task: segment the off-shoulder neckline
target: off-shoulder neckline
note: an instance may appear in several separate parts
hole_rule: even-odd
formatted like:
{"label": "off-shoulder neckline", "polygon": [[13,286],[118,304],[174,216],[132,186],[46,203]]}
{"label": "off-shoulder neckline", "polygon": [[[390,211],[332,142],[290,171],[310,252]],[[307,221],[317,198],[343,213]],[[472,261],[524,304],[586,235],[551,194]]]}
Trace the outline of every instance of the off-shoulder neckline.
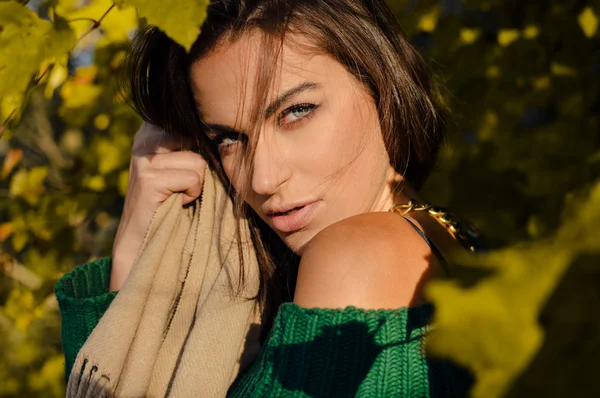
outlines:
{"label": "off-shoulder neckline", "polygon": [[422,312],[429,313],[433,311],[433,303],[429,302],[413,306],[405,306],[391,309],[383,308],[369,308],[369,309],[357,307],[353,305],[349,305],[343,308],[308,307],[303,307],[293,302],[285,302],[280,305],[279,312],[293,312],[309,315],[345,314],[360,314],[368,316],[376,316],[389,315],[418,312]]}

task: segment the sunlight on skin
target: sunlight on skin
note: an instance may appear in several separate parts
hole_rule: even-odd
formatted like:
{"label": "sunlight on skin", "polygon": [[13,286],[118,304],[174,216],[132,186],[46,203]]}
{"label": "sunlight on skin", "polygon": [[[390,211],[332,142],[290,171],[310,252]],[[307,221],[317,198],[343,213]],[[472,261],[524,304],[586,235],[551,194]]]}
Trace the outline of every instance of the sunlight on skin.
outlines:
{"label": "sunlight on skin", "polygon": [[[394,204],[408,201],[404,195],[393,197],[390,184],[401,179],[390,165],[390,160],[384,144],[375,104],[368,92],[340,63],[325,55],[311,55],[297,51],[287,43],[280,57],[269,102],[288,90],[300,86],[305,87],[281,103],[270,118],[262,124],[249,182],[235,174],[236,155],[240,153],[244,143],[231,133],[225,137],[215,129],[209,133],[209,137],[220,140],[223,165],[236,190],[249,186],[247,201],[254,210],[284,241],[293,251],[301,255],[307,243],[320,231],[338,221],[363,213],[387,211]],[[193,65],[192,76],[194,95],[204,122],[210,125],[226,126],[231,130],[248,132],[248,117],[255,81],[259,40],[247,35],[230,44],[222,46]],[[272,219],[266,213],[267,209],[291,203],[317,201],[314,212],[306,226],[296,231],[284,232],[274,227]]]}

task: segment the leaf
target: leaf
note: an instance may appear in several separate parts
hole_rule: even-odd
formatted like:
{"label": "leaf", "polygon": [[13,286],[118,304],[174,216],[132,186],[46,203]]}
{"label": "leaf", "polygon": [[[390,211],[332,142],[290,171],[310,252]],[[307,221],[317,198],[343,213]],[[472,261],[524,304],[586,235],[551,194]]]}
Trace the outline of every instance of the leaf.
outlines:
{"label": "leaf", "polygon": [[102,94],[103,90],[101,86],[89,83],[89,77],[76,75],[74,79],[68,81],[61,87],[60,94],[63,100],[62,105],[59,111],[60,115],[73,126],[82,126],[86,123],[97,104],[99,98]]}
{"label": "leaf", "polygon": [[557,62],[553,62],[551,65],[551,73],[556,76],[568,77],[572,77],[577,75],[577,70],[570,66],[565,65]]}
{"label": "leaf", "polygon": [[29,240],[29,237],[27,233],[19,232],[20,233],[15,233],[12,238],[12,243],[13,249],[17,252],[21,252]]}
{"label": "leaf", "polygon": [[130,150],[131,141],[123,135],[118,135],[115,137],[111,137],[111,139],[100,139],[96,142],[95,146],[98,156],[98,170],[101,175],[105,175],[123,166],[127,163],[127,155]]}
{"label": "leaf", "polygon": [[471,44],[475,42],[480,36],[482,32],[478,29],[465,28],[461,28],[459,33],[460,37],[460,41],[466,44]]}
{"label": "leaf", "polygon": [[63,395],[62,380],[64,376],[64,355],[55,355],[55,356],[48,358],[44,363],[40,371],[32,374],[28,374],[29,383],[33,391],[37,391],[46,396],[59,396]]}
{"label": "leaf", "polygon": [[[60,1],[56,8],[56,12],[60,15],[69,20],[77,20],[70,23],[75,31],[76,38],[82,36],[93,24],[93,20],[98,21],[114,3],[110,0],[93,0],[83,7],[80,6],[80,2],[74,1],[70,2]],[[111,42],[123,42],[128,41],[129,34],[138,26],[138,19],[134,8],[130,8],[122,9],[114,7],[102,20],[100,26],[105,37]]]}
{"label": "leaf", "polygon": [[534,39],[538,37],[540,32],[539,27],[534,25],[528,25],[523,31],[523,36],[527,39]]}
{"label": "leaf", "polygon": [[68,76],[67,60],[66,60],[55,63],[48,77],[47,83],[44,92],[45,97],[48,99],[52,98],[52,96],[57,88],[63,84],[66,80]]}
{"label": "leaf", "polygon": [[514,29],[503,29],[498,32],[498,42],[501,47],[506,47],[508,46],[515,41],[520,37],[520,33],[518,30]]}
{"label": "leaf", "polygon": [[110,119],[109,115],[105,114],[100,114],[95,117],[94,121],[94,125],[97,129],[101,130],[105,130],[109,125],[110,123]]}
{"label": "leaf", "polygon": [[10,149],[4,160],[2,171],[2,178],[6,178],[14,168],[22,159],[23,153],[21,149]]}
{"label": "leaf", "polygon": [[104,190],[105,190],[106,186],[105,180],[103,176],[99,175],[95,175],[95,176],[88,177],[84,179],[83,184],[85,186],[95,191],[100,192]]}
{"label": "leaf", "polygon": [[0,242],[2,242],[6,240],[12,234],[14,229],[12,223],[10,222],[6,222],[1,224],[0,225]]}
{"label": "leaf", "polygon": [[434,6],[431,10],[420,17],[417,26],[421,31],[428,32],[433,32],[437,26],[440,14],[440,6]]}
{"label": "leaf", "polygon": [[[69,52],[75,43],[75,36],[67,24],[60,18],[53,24],[40,18],[33,11],[22,5],[11,1],[9,2],[0,2],[0,98],[3,98],[0,119],[4,120],[14,111],[19,112],[23,96],[30,82],[32,75],[38,71],[42,63],[46,60],[60,57]],[[7,106],[4,99],[8,97],[13,98],[11,107]],[[20,96],[21,100],[14,100]]]}
{"label": "leaf", "polygon": [[426,288],[427,296],[435,302],[436,310],[433,329],[426,348],[436,355],[447,356],[472,369],[476,377],[476,383],[472,392],[473,397],[491,398],[503,396],[512,383],[529,365],[543,342],[543,332],[538,322],[539,313],[569,265],[581,250],[600,253],[600,234],[597,229],[600,219],[600,182],[592,190],[587,203],[578,203],[576,211],[568,218],[552,240],[506,249],[466,260],[467,266],[486,269],[494,273],[473,285],[465,288],[455,281],[434,281]]}
{"label": "leaf", "polygon": [[130,5],[135,6],[140,16],[145,18],[149,24],[155,25],[162,30],[171,38],[184,47],[188,52],[200,33],[200,28],[207,15],[206,10],[210,0],[172,0],[168,1],[160,0],[121,0],[116,2],[119,6]]}
{"label": "leaf", "polygon": [[28,171],[24,169],[19,170],[13,177],[10,184],[10,194],[16,197],[22,197],[29,203],[33,205],[38,203],[40,195],[45,191],[44,182],[48,173],[48,168],[45,166],[37,166]]}
{"label": "leaf", "polygon": [[591,7],[586,7],[581,13],[578,18],[578,22],[586,37],[590,38],[594,37],[597,31],[599,22],[597,16],[594,11]]}

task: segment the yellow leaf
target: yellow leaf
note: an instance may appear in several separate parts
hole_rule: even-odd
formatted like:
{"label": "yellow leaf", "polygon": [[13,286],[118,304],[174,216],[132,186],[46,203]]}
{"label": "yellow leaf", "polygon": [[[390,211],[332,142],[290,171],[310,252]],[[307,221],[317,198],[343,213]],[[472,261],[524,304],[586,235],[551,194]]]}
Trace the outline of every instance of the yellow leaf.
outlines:
{"label": "yellow leaf", "polygon": [[97,100],[102,91],[102,87],[91,84],[80,85],[82,84],[72,84],[68,83],[64,85],[60,95],[64,98],[63,106],[66,108],[77,108],[89,105]]}
{"label": "yellow leaf", "polygon": [[551,65],[551,72],[553,75],[560,76],[569,77],[576,76],[577,74],[577,70],[573,68],[566,65],[560,64],[554,61]]}
{"label": "yellow leaf", "polygon": [[586,7],[581,13],[578,18],[579,24],[583,31],[586,37],[590,38],[594,37],[597,31],[599,22],[597,16],[594,11],[591,7]]}
{"label": "yellow leaf", "polygon": [[539,34],[539,29],[537,26],[533,25],[528,25],[523,31],[523,36],[527,39],[532,39],[536,38]]}
{"label": "yellow leaf", "polygon": [[198,0],[194,1],[184,0],[172,0],[168,1],[160,0],[121,0],[117,2],[120,6],[132,5],[135,6],[140,16],[146,19],[149,24],[156,25],[162,30],[171,38],[184,47],[188,52],[200,32],[200,27],[206,17],[206,10],[210,0]]}
{"label": "yellow leaf", "polygon": [[[20,116],[21,106],[24,99],[23,93],[14,93],[12,94],[8,94],[3,98],[0,99],[0,118],[1,116],[0,124],[3,123],[10,117],[12,121],[17,121]],[[1,128],[5,126],[0,126]]]}
{"label": "yellow leaf", "polygon": [[124,148],[121,144],[125,141],[122,137],[117,137],[110,140],[103,139],[98,141],[95,147],[98,154],[99,161],[98,162],[98,170],[100,174],[104,175],[119,168],[125,160],[124,153],[125,153]]}
{"label": "yellow leaf", "polygon": [[23,153],[21,149],[10,149],[4,160],[2,171],[2,178],[6,178],[14,168],[18,164],[22,158]]}
{"label": "yellow leaf", "polygon": [[515,41],[520,37],[520,33],[518,30],[514,29],[503,29],[498,32],[498,42],[500,46],[505,47],[509,46],[509,45]]}
{"label": "yellow leaf", "polygon": [[[113,0],[93,0],[83,7],[76,4],[70,4],[63,1],[59,2],[56,8],[56,12],[69,20],[81,19],[70,23],[74,28],[76,36],[79,37],[92,26],[94,22],[89,19],[98,21],[113,4]],[[128,35],[138,26],[138,19],[134,8],[124,9],[115,8],[111,9],[101,22],[102,31],[108,40],[112,42],[120,42],[128,40]]]}
{"label": "yellow leaf", "polygon": [[56,397],[64,395],[63,385],[62,382],[64,375],[64,357],[61,355],[56,355],[47,359],[44,363],[40,371],[35,373],[29,373],[28,378],[29,384],[33,390],[38,392],[42,395]]}
{"label": "yellow leaf", "polygon": [[536,78],[533,81],[533,85],[536,90],[540,91],[548,89],[551,85],[551,81],[549,76],[548,75],[544,75]]}
{"label": "yellow leaf", "polygon": [[433,328],[427,344],[427,350],[434,354],[449,357],[473,370],[476,382],[470,396],[477,398],[492,398],[504,396],[513,382],[529,365],[541,346],[544,336],[539,321],[540,312],[571,263],[581,252],[600,253],[600,243],[596,226],[600,224],[600,183],[596,183],[587,201],[578,201],[554,237],[543,241],[512,247],[465,259],[466,266],[488,270],[489,275],[475,283],[463,285],[453,280],[437,280],[426,287],[426,296],[435,303],[436,310]]}
{"label": "yellow leaf", "polygon": [[109,126],[110,122],[110,117],[106,114],[100,114],[95,117],[94,121],[94,125],[97,129],[102,130],[104,130]]}
{"label": "yellow leaf", "polygon": [[23,332],[26,332],[33,318],[31,314],[20,314],[15,320],[15,327],[19,330]]}
{"label": "yellow leaf", "polygon": [[64,64],[57,62],[53,67],[48,78],[48,81],[44,90],[44,94],[47,99],[51,98],[57,88],[65,82],[68,76],[68,70],[65,62]]}
{"label": "yellow leaf", "polygon": [[45,191],[44,182],[48,173],[48,168],[44,166],[37,166],[28,171],[24,169],[20,170],[12,177],[9,190],[11,194],[16,197],[22,197],[30,204],[34,205],[38,203],[40,195]]}
{"label": "yellow leaf", "polygon": [[[23,96],[30,82],[32,75],[37,72],[44,61],[50,58],[58,58],[69,52],[75,42],[75,37],[71,29],[62,19],[58,19],[54,24],[43,20],[27,7],[12,1],[7,2],[0,2],[0,46],[0,98],[4,99],[9,96]],[[3,120],[7,118],[6,107],[3,100],[0,117]],[[21,105],[16,103],[15,109],[20,109]]]}
{"label": "yellow leaf", "polygon": [[99,175],[94,175],[96,176],[89,177],[85,179],[83,184],[92,190],[100,192],[104,190],[106,186],[106,184],[103,176]]}
{"label": "yellow leaf", "polygon": [[501,76],[501,71],[499,67],[495,65],[491,65],[493,66],[489,66],[486,70],[486,76],[491,79],[495,79]]}
{"label": "yellow leaf", "polygon": [[419,20],[417,26],[421,31],[428,32],[433,32],[437,25],[439,18],[440,12],[440,8],[436,6],[437,7],[433,7],[428,13],[422,15]]}
{"label": "yellow leaf", "polygon": [[87,70],[85,72],[77,74],[74,79],[70,79],[61,87],[60,92],[63,101],[59,110],[59,115],[68,122],[71,126],[78,127],[85,125],[88,121],[98,102],[103,92],[103,88],[99,85],[91,84],[94,72]]}
{"label": "yellow leaf", "polygon": [[481,32],[479,29],[463,28],[461,28],[459,33],[460,37],[460,41],[466,44],[471,44],[475,42],[480,36]]}

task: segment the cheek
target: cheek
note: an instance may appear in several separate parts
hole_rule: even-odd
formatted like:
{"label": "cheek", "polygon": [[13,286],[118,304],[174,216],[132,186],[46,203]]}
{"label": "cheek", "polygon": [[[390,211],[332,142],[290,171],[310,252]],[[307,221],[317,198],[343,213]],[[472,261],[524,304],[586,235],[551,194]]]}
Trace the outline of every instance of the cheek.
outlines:
{"label": "cheek", "polygon": [[[309,156],[306,156],[306,164],[323,177],[334,175],[343,179],[348,174],[350,179],[355,177],[356,167],[363,168],[375,159],[374,152],[379,152],[378,143],[373,139],[376,134],[380,134],[377,116],[374,119],[369,110],[365,110],[365,102],[353,103],[340,105],[335,113],[330,112],[315,126],[311,138]],[[363,106],[362,110],[359,105]]]}
{"label": "cheek", "polygon": [[299,137],[294,144],[295,152],[301,156],[294,156],[296,163],[301,165],[308,175],[315,177],[324,178],[338,174],[346,168],[359,149],[357,139],[360,135],[357,130],[359,129],[356,123],[348,118],[348,113],[342,110],[334,113],[327,109],[307,127],[305,132],[300,132]]}
{"label": "cheek", "polygon": [[235,155],[230,155],[226,156],[222,156],[221,161],[223,169],[233,188],[248,205],[259,214],[261,214],[260,207],[262,204],[261,199],[256,196],[251,188],[251,173],[245,170]]}
{"label": "cheek", "polygon": [[239,161],[236,156],[231,154],[229,155],[221,156],[221,163],[224,171],[232,186],[235,191],[239,193],[244,197],[248,191],[246,182],[248,177],[247,178],[247,173],[243,172]]}
{"label": "cheek", "polygon": [[[314,162],[315,167],[320,167],[321,175],[321,180],[330,185],[327,189],[327,196],[330,204],[335,204],[336,211],[330,215],[337,218],[343,218],[355,213],[360,213],[369,210],[384,188],[384,182],[388,171],[389,159],[384,143],[376,110],[374,104],[360,102],[347,107],[336,118],[332,118],[331,123],[326,130],[327,139],[323,138],[323,142],[328,142],[321,148],[315,148],[319,159]],[[328,175],[334,177],[327,182]]]}

